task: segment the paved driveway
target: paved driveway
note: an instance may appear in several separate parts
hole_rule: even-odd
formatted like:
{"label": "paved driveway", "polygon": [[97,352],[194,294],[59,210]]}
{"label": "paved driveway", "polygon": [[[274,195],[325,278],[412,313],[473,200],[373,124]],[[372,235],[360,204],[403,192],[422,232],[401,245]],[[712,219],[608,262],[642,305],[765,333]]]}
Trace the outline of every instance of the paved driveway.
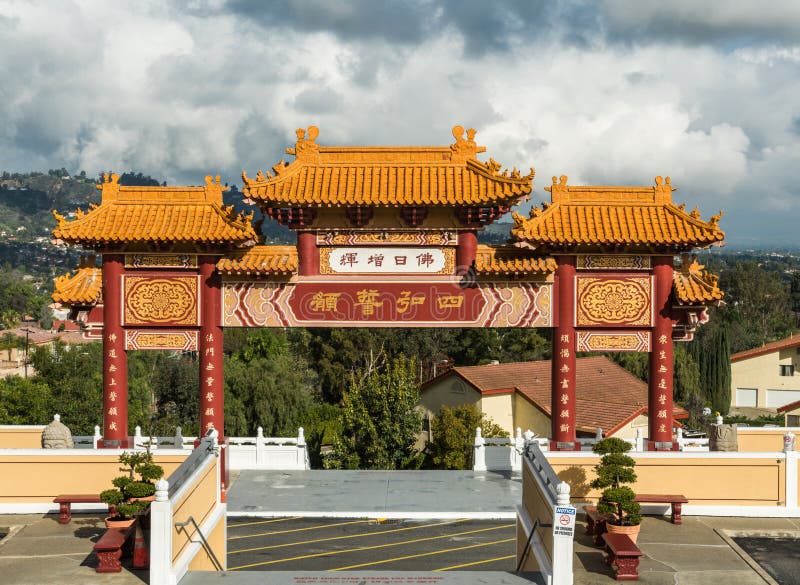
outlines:
{"label": "paved driveway", "polygon": [[266,517],[281,517],[294,516],[426,519],[430,518],[515,519],[516,507],[521,501],[522,483],[520,474],[489,472],[457,471],[345,471],[316,470],[296,471],[263,471],[245,470],[236,475],[227,496],[229,515],[248,515]]}
{"label": "paved driveway", "polygon": [[515,567],[515,525],[513,521],[450,520],[405,520],[289,517],[260,520],[249,518],[228,518],[228,570],[317,571],[362,570],[401,571],[513,571]]}

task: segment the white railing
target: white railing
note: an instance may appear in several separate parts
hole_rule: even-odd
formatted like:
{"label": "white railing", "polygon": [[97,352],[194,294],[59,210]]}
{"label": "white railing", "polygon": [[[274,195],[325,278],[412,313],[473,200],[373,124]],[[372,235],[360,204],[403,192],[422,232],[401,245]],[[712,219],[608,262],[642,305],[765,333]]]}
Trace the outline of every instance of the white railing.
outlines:
{"label": "white railing", "polygon": [[[299,427],[297,437],[264,437],[262,427],[258,427],[256,437],[227,437],[227,453],[230,458],[228,465],[230,470],[299,470],[310,469],[308,452],[303,427]],[[134,448],[148,448],[152,451],[159,449],[180,449],[191,451],[194,447],[197,437],[182,436],[182,428],[177,426],[175,436],[142,436],[141,427],[136,426],[133,437]],[[95,426],[95,433],[91,436],[73,436],[74,447],[81,449],[97,449],[98,442],[102,439],[99,426]]]}
{"label": "white railing", "polygon": [[229,468],[233,470],[249,469],[254,470],[299,470],[310,469],[308,453],[303,428],[299,427],[297,437],[264,437],[262,427],[258,427],[256,437],[228,437]]}
{"label": "white railing", "polygon": [[[217,459],[219,451],[215,437],[202,439],[200,444],[180,467],[167,480],[161,479],[156,484],[155,499],[150,506],[150,558],[149,581],[151,585],[174,585],[182,579],[197,556],[204,554],[214,561],[215,568],[225,571],[227,553],[225,528],[226,506],[221,496],[221,474]],[[209,479],[207,474],[212,473],[213,490],[195,489]],[[212,550],[208,537],[214,532],[222,531],[222,538],[210,539],[218,548]],[[176,538],[183,542],[183,546],[174,547]],[[186,515],[191,513],[198,514],[198,518]],[[188,526],[190,520],[193,526]]]}
{"label": "white railing", "polygon": [[546,450],[548,443],[547,438],[538,438],[529,430],[523,434],[521,428],[517,427],[515,438],[483,438],[482,433],[482,427],[477,427],[473,447],[473,471],[520,471],[522,467],[522,455],[526,442],[536,441]]}
{"label": "white railing", "polygon": [[[525,445],[523,456],[523,489],[522,502],[518,507],[518,519],[517,570],[537,569],[549,585],[573,585],[573,543],[576,521],[576,508],[570,504],[570,485],[559,479],[536,441],[531,441]],[[525,545],[520,547],[522,541]]]}
{"label": "white railing", "polygon": [[[550,440],[546,437],[537,437],[529,430],[523,434],[518,426],[515,438],[483,438],[482,429],[477,427],[473,447],[473,471],[520,471],[523,451],[526,444],[533,442],[537,443],[541,451],[548,451]],[[691,452],[709,452],[709,438],[684,438],[682,429],[678,428],[676,440],[680,451]],[[642,429],[637,429],[635,438],[629,439],[624,439],[632,445],[631,452],[646,452],[647,441]],[[598,428],[594,438],[580,437],[581,452],[591,452],[594,445],[603,438],[602,428]]]}
{"label": "white railing", "polygon": [[680,451],[693,452],[705,452],[709,451],[709,438],[683,438],[683,429],[677,428],[676,440]]}

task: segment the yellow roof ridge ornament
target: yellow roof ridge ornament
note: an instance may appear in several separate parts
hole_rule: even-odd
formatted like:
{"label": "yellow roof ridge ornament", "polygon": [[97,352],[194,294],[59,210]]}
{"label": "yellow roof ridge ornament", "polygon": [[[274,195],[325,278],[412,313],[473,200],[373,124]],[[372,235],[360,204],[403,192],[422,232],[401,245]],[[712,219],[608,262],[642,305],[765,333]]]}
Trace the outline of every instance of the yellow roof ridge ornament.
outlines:
{"label": "yellow roof ridge ornament", "polygon": [[229,187],[221,184],[221,175],[216,175],[215,179],[210,175],[206,175],[205,178],[204,194],[207,201],[214,202],[222,206],[222,193],[230,189]]}
{"label": "yellow roof ridge ornament", "polygon": [[299,158],[319,153],[319,146],[316,142],[319,132],[319,127],[312,125],[306,129],[300,128],[296,129],[297,141],[294,148],[287,148],[285,153],[294,155]]}
{"label": "yellow roof ridge ornament", "polygon": [[103,183],[95,186],[98,189],[102,191],[102,202],[114,200],[118,198],[120,187],[119,183],[120,175],[112,172],[113,173],[103,173]]}
{"label": "yellow roof ridge ornament", "polygon": [[662,176],[655,176],[655,184],[654,191],[656,203],[672,203],[672,192],[678,189],[671,186],[671,177],[667,176],[663,179]]}
{"label": "yellow roof ridge ornament", "polygon": [[[450,146],[451,154],[451,160],[455,162],[463,162],[469,159],[475,159],[477,154],[486,151],[486,147],[482,146],[478,146],[474,139],[477,132],[474,128],[469,128],[465,131],[464,127],[456,124],[452,129],[452,134],[456,142]],[[497,170],[499,170],[500,165],[496,163],[497,165]]]}

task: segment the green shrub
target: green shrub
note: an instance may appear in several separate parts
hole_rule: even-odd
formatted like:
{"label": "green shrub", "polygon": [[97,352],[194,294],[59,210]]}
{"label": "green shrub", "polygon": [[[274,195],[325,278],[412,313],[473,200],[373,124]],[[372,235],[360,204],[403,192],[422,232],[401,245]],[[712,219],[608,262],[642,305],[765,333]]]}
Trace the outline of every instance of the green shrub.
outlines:
{"label": "green shrub", "polygon": [[146,482],[129,482],[124,489],[124,493],[127,498],[143,498],[151,496],[155,493],[155,488],[154,484]]}
{"label": "green shrub", "polygon": [[589,484],[596,489],[603,489],[597,508],[600,513],[616,516],[609,523],[617,525],[634,526],[641,523],[641,508],[639,503],[635,502],[635,493],[630,487],[621,485],[627,483],[635,483],[637,477],[634,471],[636,463],[634,459],[626,454],[632,447],[627,441],[614,437],[610,437],[597,442],[592,448],[595,453],[602,455],[600,462],[595,468],[596,478]]}
{"label": "green shrub", "polygon": [[133,482],[128,476],[120,476],[113,479],[112,482],[113,485],[123,491],[127,485]]}
{"label": "green shrub", "polygon": [[117,489],[108,489],[101,492],[100,497],[101,501],[108,504],[112,506],[117,506],[123,501],[124,497],[123,493]]}
{"label": "green shrub", "polygon": [[143,464],[136,467],[136,473],[138,473],[141,478],[142,482],[152,482],[159,479],[164,476],[164,469],[160,466],[149,462],[144,464]]}
{"label": "green shrub", "polygon": [[116,509],[118,518],[129,518],[141,512],[147,508],[148,502],[135,501],[133,502],[119,504]]}

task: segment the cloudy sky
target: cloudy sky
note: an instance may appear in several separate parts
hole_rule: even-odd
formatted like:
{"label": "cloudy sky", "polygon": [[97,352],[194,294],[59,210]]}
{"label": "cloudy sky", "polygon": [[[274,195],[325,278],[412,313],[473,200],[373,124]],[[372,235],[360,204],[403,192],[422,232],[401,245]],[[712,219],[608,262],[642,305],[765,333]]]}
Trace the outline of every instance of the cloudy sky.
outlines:
{"label": "cloudy sky", "polygon": [[506,167],[536,168],[535,202],[550,198],[543,188],[553,175],[567,174],[571,184],[652,184],[654,175],[671,175],[676,199],[699,207],[705,218],[725,209],[722,225],[732,246],[800,244],[800,193],[797,175],[800,163],[800,3],[796,0],[599,0],[591,2],[535,0],[292,0],[142,0],[122,2],[102,0],[0,1],[0,169],[22,171],[66,167],[69,171],[136,170],[174,184],[201,184],[205,174],[222,174],[224,181],[239,184],[242,168],[251,175],[278,162],[295,139],[294,128],[318,125],[320,144],[450,145],[453,124],[477,128],[477,142]]}

